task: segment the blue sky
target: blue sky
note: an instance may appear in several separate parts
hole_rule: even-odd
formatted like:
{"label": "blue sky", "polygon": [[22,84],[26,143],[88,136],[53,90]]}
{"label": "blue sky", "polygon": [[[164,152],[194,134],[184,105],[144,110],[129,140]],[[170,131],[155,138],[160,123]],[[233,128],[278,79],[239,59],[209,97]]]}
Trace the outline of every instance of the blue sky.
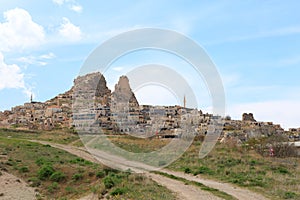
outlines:
{"label": "blue sky", "polygon": [[[257,120],[279,122],[284,128],[293,127],[300,127],[300,31],[300,2],[275,0],[256,1],[135,1],[101,1],[57,0],[34,1],[30,0],[19,1],[15,0],[8,1],[0,0],[0,110],[9,109],[13,106],[22,104],[27,101],[32,93],[36,101],[44,101],[71,88],[73,79],[77,76],[84,61],[91,52],[104,41],[122,32],[135,29],[148,27],[168,29],[183,33],[201,45],[216,65],[224,84],[226,99],[226,113],[239,120],[243,112],[253,112]],[[115,63],[107,74],[108,85],[112,89],[119,75],[124,74],[133,66],[142,63],[143,59],[149,58],[149,52],[140,55],[136,53]],[[144,88],[137,93],[138,99],[144,103],[151,103],[158,104],[178,102],[171,94],[157,87],[151,88]],[[191,72],[180,66],[186,65],[168,55],[151,53],[150,57],[157,60],[162,59],[164,64],[169,65],[176,63],[176,69],[188,79],[193,80]],[[190,83],[194,88],[198,84],[205,92],[197,94],[200,109],[209,110],[209,96],[202,83]],[[152,98],[151,91],[166,92],[165,98]]]}

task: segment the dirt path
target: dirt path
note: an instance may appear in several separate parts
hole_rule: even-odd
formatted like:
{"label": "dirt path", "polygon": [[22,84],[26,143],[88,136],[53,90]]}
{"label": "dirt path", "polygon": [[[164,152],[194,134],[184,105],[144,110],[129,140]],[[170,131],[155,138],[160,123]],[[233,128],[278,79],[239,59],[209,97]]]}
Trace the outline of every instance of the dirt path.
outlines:
{"label": "dirt path", "polygon": [[179,200],[185,199],[188,200],[217,200],[215,199],[221,200],[221,198],[217,197],[210,193],[199,189],[198,187],[190,185],[187,185],[180,181],[175,180],[167,178],[163,176],[155,174],[148,174],[147,176],[159,184],[163,186],[176,193]]}
{"label": "dirt path", "polygon": [[[179,181],[171,179],[168,178],[160,175],[154,174],[146,173],[146,177],[147,176],[159,184],[166,187],[167,188],[173,192],[176,193],[179,200],[219,200],[222,198],[217,197],[210,193],[206,191],[201,190],[195,186],[187,185]],[[67,145],[57,144],[52,143],[44,141],[31,140],[31,141],[36,142],[38,142],[42,144],[48,144],[52,146],[53,147],[61,149],[90,161],[93,162],[98,163],[100,162],[96,159],[88,152],[83,148],[79,148]],[[85,200],[89,199],[89,197],[93,198],[91,194],[87,196],[80,199],[81,200]]]}
{"label": "dirt path", "polygon": [[31,200],[36,199],[36,194],[33,188],[27,185],[24,181],[13,175],[3,171],[1,171],[2,175],[0,175],[0,199],[3,200]]}
{"label": "dirt path", "polygon": [[[246,189],[234,186],[228,183],[224,183],[212,180],[205,179],[199,176],[194,176],[181,172],[177,172],[164,169],[159,170],[163,172],[192,181],[195,181],[203,184],[209,187],[217,189],[233,196],[238,199],[257,200],[267,200],[267,198],[260,194],[255,193]],[[176,180],[170,179],[161,175],[153,174],[148,174],[148,176],[155,181],[178,194],[179,199],[188,199],[186,200],[195,199],[221,199],[208,192],[200,190],[200,189],[190,185],[185,185],[181,182]],[[85,159],[90,161],[99,163],[99,161],[92,156],[85,148],[80,148],[72,146],[52,143],[48,142],[40,141],[33,141],[38,142],[44,144],[48,144],[56,148],[60,148]]]}
{"label": "dirt path", "polygon": [[175,176],[183,178],[187,180],[198,182],[203,184],[209,187],[217,189],[233,196],[237,198],[237,199],[258,200],[267,200],[267,198],[260,194],[255,193],[246,189],[234,186],[228,183],[224,183],[212,180],[205,179],[198,175],[199,176],[194,176],[180,172],[172,171],[164,169],[161,170],[161,171],[166,173],[171,174]]}

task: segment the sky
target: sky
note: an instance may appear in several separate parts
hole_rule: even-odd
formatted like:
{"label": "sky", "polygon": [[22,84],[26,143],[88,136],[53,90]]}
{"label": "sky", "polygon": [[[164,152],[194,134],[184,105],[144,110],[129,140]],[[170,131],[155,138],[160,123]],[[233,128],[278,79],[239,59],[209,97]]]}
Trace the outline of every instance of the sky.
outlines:
{"label": "sky", "polygon": [[[185,35],[201,46],[214,63],[223,81],[226,98],[226,114],[235,119],[240,119],[243,112],[252,112],[258,121],[271,121],[279,124],[286,129],[290,127],[300,127],[300,14],[299,10],[300,2],[296,0],[286,0],[216,1],[124,1],[45,0],[44,1],[30,0],[19,1],[15,0],[0,0],[0,110],[5,110],[29,101],[31,94],[38,101],[45,101],[70,89],[85,60],[93,50],[110,38],[124,32],[141,28],[156,28],[172,30]],[[136,67],[144,64],[157,63],[172,67],[176,71],[183,76],[195,91],[198,103],[198,108],[208,112],[211,110],[211,101],[209,93],[203,80],[193,73],[188,64],[177,57],[161,51],[146,50],[139,52],[134,52],[119,59],[112,63],[108,71],[104,74],[109,86],[112,90],[120,75],[128,73]],[[148,85],[134,90],[141,104],[182,104],[182,97],[176,97],[170,90],[159,85]]]}

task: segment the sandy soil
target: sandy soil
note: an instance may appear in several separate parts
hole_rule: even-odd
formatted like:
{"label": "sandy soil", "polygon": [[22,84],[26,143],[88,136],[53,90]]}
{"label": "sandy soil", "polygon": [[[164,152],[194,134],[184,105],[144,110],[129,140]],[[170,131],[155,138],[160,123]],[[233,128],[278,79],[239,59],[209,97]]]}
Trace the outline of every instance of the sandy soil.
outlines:
{"label": "sandy soil", "polygon": [[13,175],[3,171],[1,171],[2,175],[0,177],[0,199],[3,200],[34,200],[36,195],[35,194],[34,188],[31,187],[26,184],[26,182]]}

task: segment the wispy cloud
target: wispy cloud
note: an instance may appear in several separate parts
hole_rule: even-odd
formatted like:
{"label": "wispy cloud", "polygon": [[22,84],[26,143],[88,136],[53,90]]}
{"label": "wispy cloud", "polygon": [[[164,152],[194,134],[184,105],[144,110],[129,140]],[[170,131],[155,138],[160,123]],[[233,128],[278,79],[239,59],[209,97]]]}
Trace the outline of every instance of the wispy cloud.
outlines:
{"label": "wispy cloud", "polygon": [[56,57],[54,53],[51,52],[47,54],[40,55],[39,58],[44,59],[52,59]]}
{"label": "wispy cloud", "polygon": [[44,66],[48,64],[47,61],[48,60],[52,59],[56,57],[54,54],[54,53],[51,52],[47,54],[43,54],[39,56],[32,56],[34,55],[19,57],[21,58],[15,59],[19,62],[21,62],[29,65],[33,65]]}
{"label": "wispy cloud", "polygon": [[70,7],[69,8],[74,11],[78,13],[81,13],[83,9],[84,8],[80,5],[70,5]]}
{"label": "wispy cloud", "polygon": [[52,0],[54,4],[55,4],[59,6],[63,6],[65,3],[69,9],[75,12],[80,13],[82,12],[83,8],[81,5],[79,5],[77,1],[73,0]]}

